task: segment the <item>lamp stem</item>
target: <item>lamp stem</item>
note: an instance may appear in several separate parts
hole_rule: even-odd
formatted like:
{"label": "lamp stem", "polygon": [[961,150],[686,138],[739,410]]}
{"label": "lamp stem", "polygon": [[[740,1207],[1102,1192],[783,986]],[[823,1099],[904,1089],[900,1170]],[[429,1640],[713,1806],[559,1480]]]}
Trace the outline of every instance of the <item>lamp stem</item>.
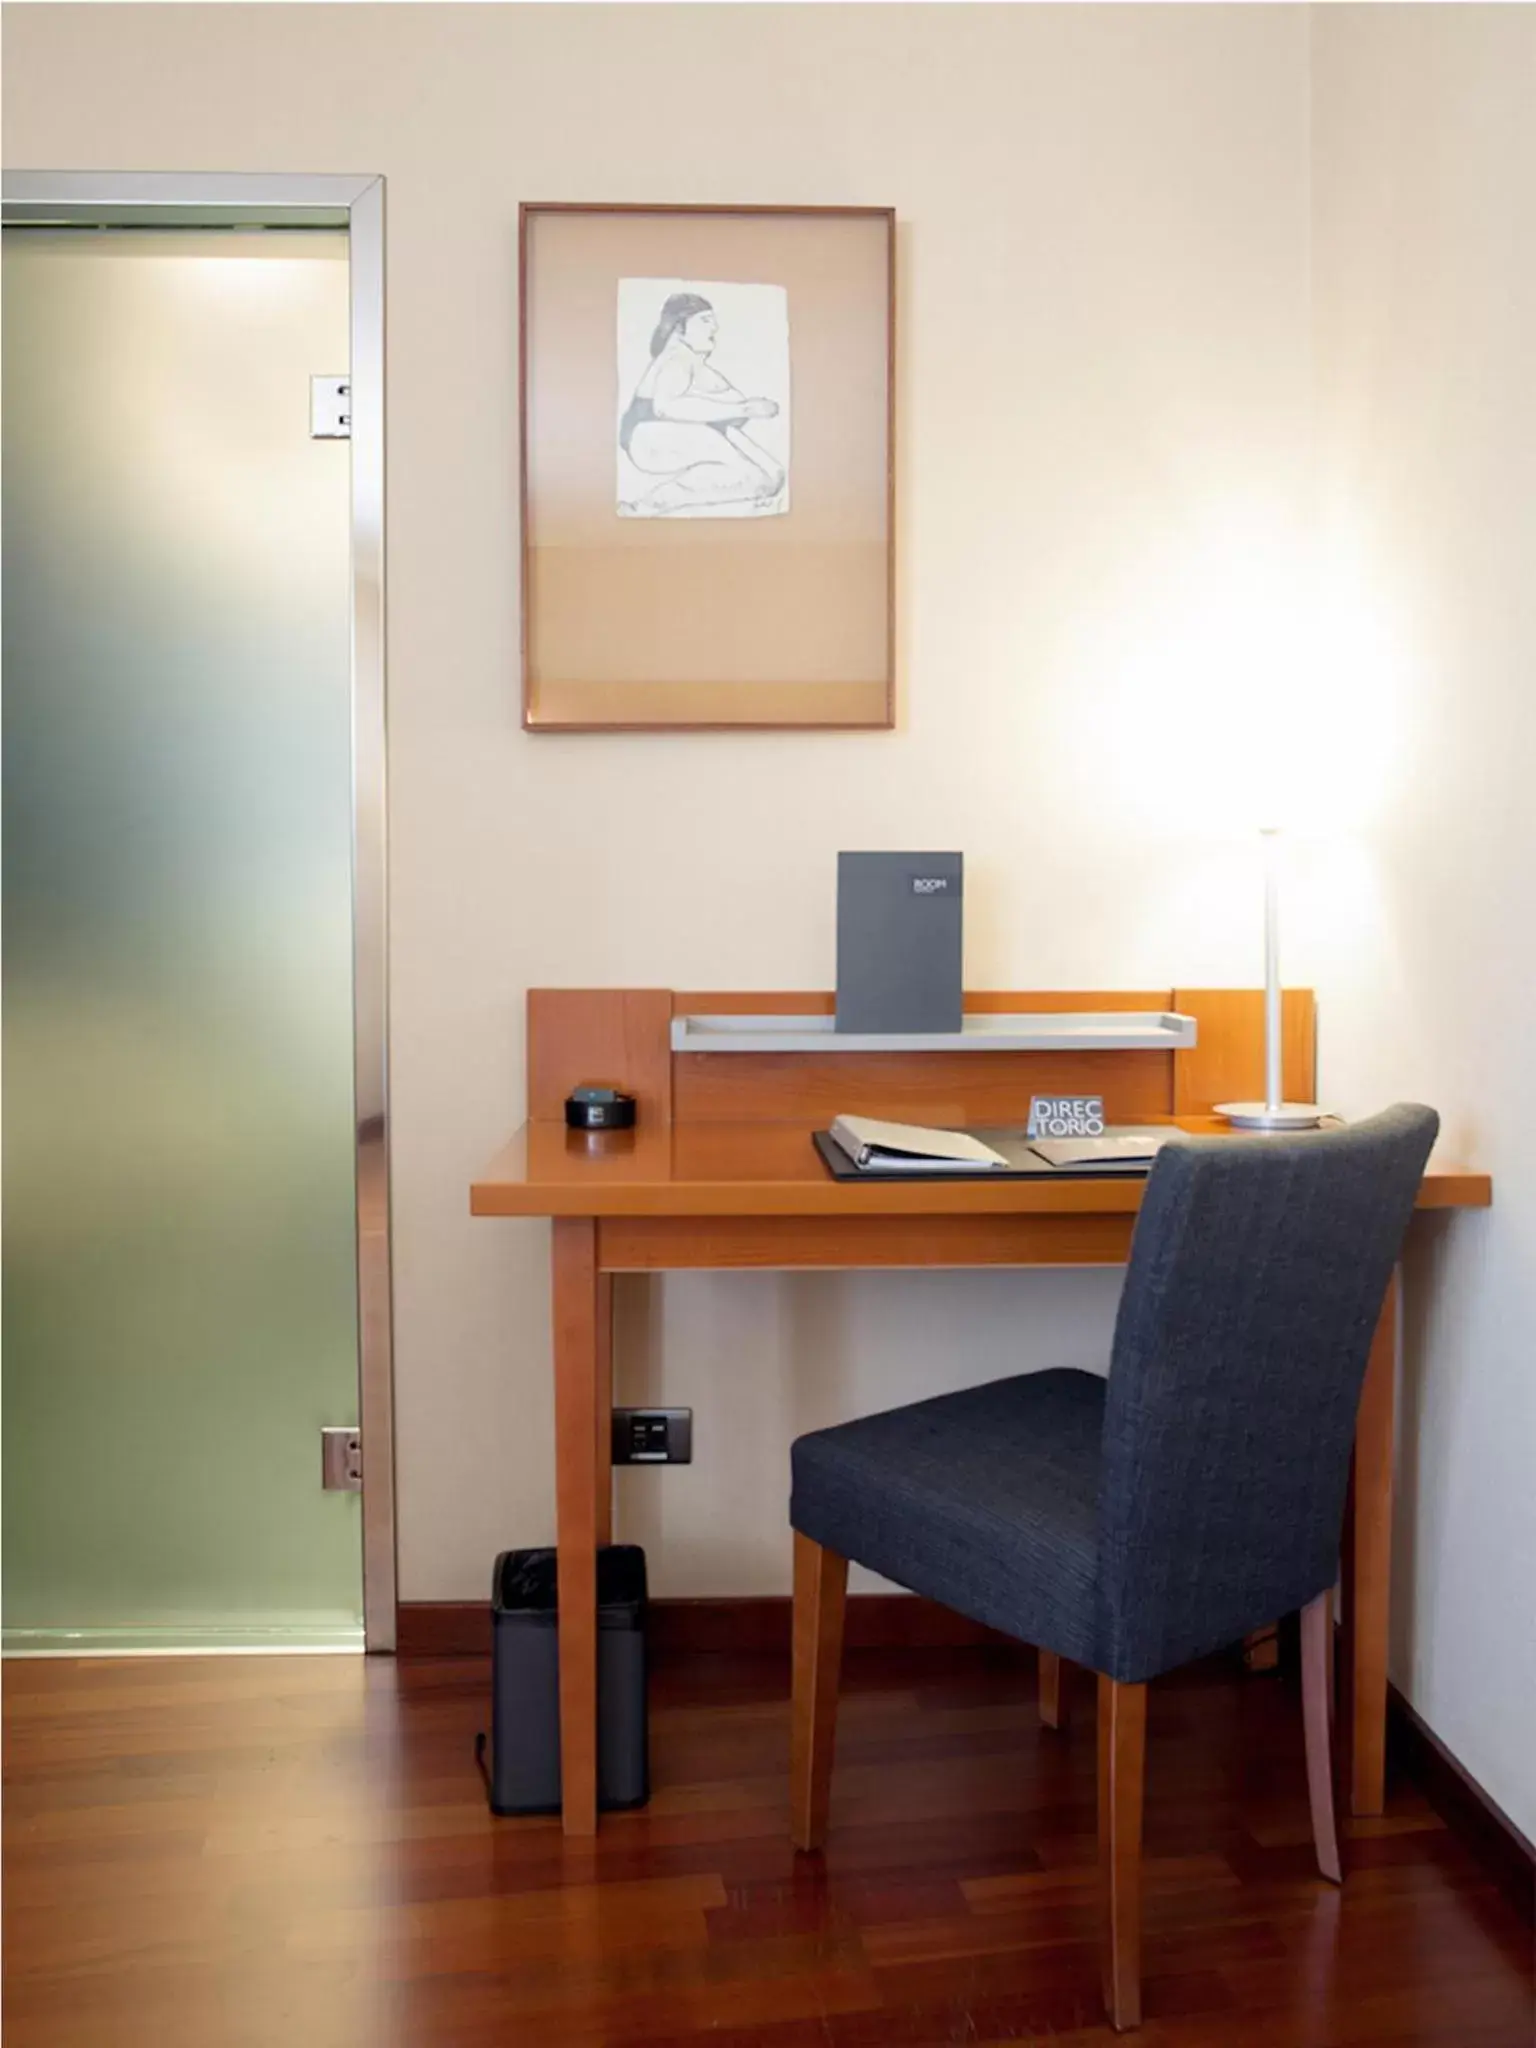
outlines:
{"label": "lamp stem", "polygon": [[1262,830],[1265,864],[1265,1100],[1267,1110],[1278,1110],[1283,1101],[1282,1050],[1282,1010],[1279,945],[1279,828],[1269,827]]}
{"label": "lamp stem", "polygon": [[1279,827],[1261,827],[1265,883],[1264,1086],[1264,1100],[1214,1104],[1214,1108],[1237,1129],[1276,1132],[1309,1130],[1324,1120],[1324,1113],[1313,1103],[1287,1103],[1284,1098],[1283,1049],[1283,1010],[1280,963],[1279,918],[1281,844]]}

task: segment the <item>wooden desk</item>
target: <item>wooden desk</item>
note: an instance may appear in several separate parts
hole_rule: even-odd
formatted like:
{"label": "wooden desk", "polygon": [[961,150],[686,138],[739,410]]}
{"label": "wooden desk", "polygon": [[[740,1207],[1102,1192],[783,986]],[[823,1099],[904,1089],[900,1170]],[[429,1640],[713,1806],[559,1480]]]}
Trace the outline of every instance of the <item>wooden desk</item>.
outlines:
{"label": "wooden desk", "polygon": [[[934,1123],[1020,1122],[1031,1092],[1102,1092],[1112,1121],[1165,1121],[1198,1132],[1226,1129],[1209,1111],[1213,1100],[1258,1093],[1262,1064],[1260,995],[1257,991],[1167,991],[968,996],[967,1008],[998,1010],[1179,1009],[1199,1017],[1200,1042],[1188,1051],[760,1055],[671,1053],[673,1013],[826,1011],[830,996],[609,991],[530,991],[528,1019],[529,1121],[471,1187],[476,1217],[551,1217],[561,1653],[562,1793],[565,1832],[583,1836],[596,1831],[596,1548],[611,1538],[612,1274],[696,1268],[817,1268],[1123,1265],[1144,1183],[1128,1179],[845,1184],[829,1178],[808,1137],[838,1110],[904,1115]],[[1354,1813],[1379,1814],[1383,1801],[1397,1282],[1383,1307],[1360,1408],[1344,1543],[1348,1784]],[[633,1133],[570,1133],[561,1119],[564,1095],[580,1080],[616,1083],[638,1094],[640,1121]],[[1314,1100],[1312,996],[1296,990],[1286,995],[1286,1093]],[[1492,1199],[1488,1177],[1431,1164],[1420,1197],[1420,1209],[1484,1206]]]}

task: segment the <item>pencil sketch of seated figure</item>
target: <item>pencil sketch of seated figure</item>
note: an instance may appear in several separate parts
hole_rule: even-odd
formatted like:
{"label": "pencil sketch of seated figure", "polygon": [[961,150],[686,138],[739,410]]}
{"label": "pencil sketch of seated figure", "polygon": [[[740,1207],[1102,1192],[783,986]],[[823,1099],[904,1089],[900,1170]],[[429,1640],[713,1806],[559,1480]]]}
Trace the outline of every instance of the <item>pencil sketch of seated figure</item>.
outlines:
{"label": "pencil sketch of seated figure", "polygon": [[676,289],[672,280],[624,279],[619,292],[619,414],[617,508],[622,517],[767,517],[788,512],[788,297],[782,287],[733,284]]}

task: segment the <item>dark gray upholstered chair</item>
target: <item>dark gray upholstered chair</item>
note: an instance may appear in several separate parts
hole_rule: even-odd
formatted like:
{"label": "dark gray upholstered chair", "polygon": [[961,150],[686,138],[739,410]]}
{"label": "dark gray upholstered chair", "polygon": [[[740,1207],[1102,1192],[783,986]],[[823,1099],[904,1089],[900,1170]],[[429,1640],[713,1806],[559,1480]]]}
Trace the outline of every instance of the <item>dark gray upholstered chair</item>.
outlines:
{"label": "dark gray upholstered chair", "polygon": [[1150,1172],[1136,1227],[1107,1376],[1055,1369],[998,1381],[807,1435],[792,1446],[795,1542],[793,1829],[797,1848],[818,1849],[826,1826],[848,1560],[1041,1649],[1043,1713],[1054,1724],[1061,1658],[1099,1673],[1100,1859],[1105,1901],[1104,1994],[1117,2028],[1140,2020],[1139,1887],[1146,1681],[1302,1609],[1306,1745],[1315,1840],[1322,1871],[1339,1880],[1330,1759],[1331,1611],[1355,1418],[1374,1330],[1438,1125],[1432,1110],[1405,1104],[1352,1127],[1283,1137],[1197,1139],[1165,1146]]}

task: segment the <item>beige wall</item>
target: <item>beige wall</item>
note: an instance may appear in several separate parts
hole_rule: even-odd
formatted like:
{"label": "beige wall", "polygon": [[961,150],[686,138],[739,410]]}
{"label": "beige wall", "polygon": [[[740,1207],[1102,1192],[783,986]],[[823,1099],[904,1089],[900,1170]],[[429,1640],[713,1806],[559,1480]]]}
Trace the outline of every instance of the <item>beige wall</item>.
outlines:
{"label": "beige wall", "polygon": [[1360,873],[1369,910],[1350,935],[1334,920],[1318,979],[1331,1018],[1328,1075],[1345,1108],[1397,1092],[1441,1104],[1464,1152],[1495,1174],[1495,1208],[1435,1231],[1418,1262],[1406,1350],[1393,1676],[1433,1728],[1530,1837],[1536,1837],[1536,1087],[1531,1008],[1536,991],[1536,583],[1536,275],[1528,232],[1536,171],[1536,15],[1527,7],[1321,9],[1315,20],[1314,219],[1320,498],[1331,556],[1375,592],[1390,669],[1398,765]]}
{"label": "beige wall", "polygon": [[[391,839],[401,1591],[409,1599],[479,1597],[495,1549],[552,1534],[544,1228],[469,1222],[467,1180],[521,1115],[522,993],[529,984],[829,985],[839,846],[961,845],[969,858],[968,977],[974,985],[1109,986],[1248,979],[1257,969],[1249,871],[1228,843],[1147,787],[1149,738],[1180,734],[1180,678],[1207,566],[1232,540],[1288,530],[1296,509],[1307,402],[1306,20],[1288,9],[166,7],[14,8],[6,13],[5,151],[12,166],[385,172],[388,188]],[[892,203],[900,222],[900,731],[890,736],[527,737],[518,729],[514,228],[520,198]],[[1032,1363],[1101,1358],[1116,1294],[1112,1275],[679,1278],[624,1301],[623,1389],[696,1405],[698,1463],[622,1479],[624,1526],[652,1541],[662,1590],[723,1593],[784,1586],[786,1444],[805,1425]]]}

